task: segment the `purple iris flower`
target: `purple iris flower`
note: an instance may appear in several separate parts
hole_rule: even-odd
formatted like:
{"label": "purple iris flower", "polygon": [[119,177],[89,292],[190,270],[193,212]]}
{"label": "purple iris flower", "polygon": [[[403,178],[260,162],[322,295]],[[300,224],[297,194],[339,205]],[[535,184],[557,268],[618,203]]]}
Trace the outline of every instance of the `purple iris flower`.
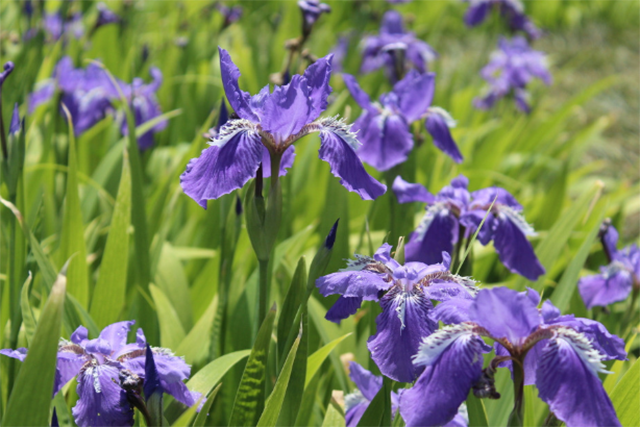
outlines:
{"label": "purple iris flower", "polygon": [[[150,73],[153,81],[146,85],[141,78],[135,78],[130,86],[127,86],[123,92],[125,96],[131,103],[136,126],[138,126],[161,115],[162,113],[156,94],[162,83],[163,77],[161,71],[155,67],[150,67]],[[153,146],[154,142],[154,134],[161,131],[167,127],[167,120],[162,120],[145,133],[138,138],[138,145],[141,150],[147,149]],[[128,125],[124,118],[121,125],[121,131],[124,135],[128,135]]]}
{"label": "purple iris flower", "polygon": [[211,146],[203,151],[199,158],[191,160],[181,178],[181,184],[185,193],[206,209],[207,200],[216,198],[242,187],[250,178],[255,177],[261,163],[264,176],[269,178],[272,158],[280,161],[279,175],[286,175],[286,168],[291,168],[295,156],[293,142],[312,132],[320,132],[321,143],[318,157],[330,164],[332,172],[348,190],[356,192],[365,200],[375,199],[386,191],[386,186],[373,179],[365,170],[356,153],[359,143],[356,136],[344,122],[335,118],[317,118],[327,108],[327,97],[331,91],[329,80],[331,72],[331,55],[320,59],[306,69],[303,75],[294,75],[289,83],[270,92],[268,84],[255,96],[241,90],[238,84],[239,72],[226,50],[220,48],[220,63],[223,84],[228,101],[239,118],[229,120],[222,128],[216,138],[210,142]]}
{"label": "purple iris flower", "polygon": [[76,39],[81,38],[84,33],[84,27],[81,13],[75,13],[64,20],[62,16],[58,11],[54,13],[46,13],[43,19],[43,24],[45,31],[53,41],[58,41],[61,37],[71,35]]}
{"label": "purple iris flower", "polygon": [[363,60],[361,66],[361,73],[367,73],[385,67],[391,81],[395,82],[401,79],[405,69],[411,65],[422,73],[426,72],[428,63],[434,60],[437,56],[435,50],[425,42],[416,38],[415,34],[404,30],[401,14],[391,9],[384,14],[379,35],[366,37],[363,41]]}
{"label": "purple iris flower", "polygon": [[530,107],[528,101],[529,96],[525,86],[534,78],[540,78],[545,84],[550,85],[552,81],[544,53],[531,49],[525,37],[515,37],[510,41],[502,37],[498,43],[499,49],[493,52],[489,63],[481,71],[481,75],[489,84],[491,88],[483,98],[475,98],[474,105],[480,109],[490,109],[499,99],[512,94],[518,108],[525,113],[530,113]]}
{"label": "purple iris flower", "polygon": [[451,299],[472,299],[477,291],[474,280],[452,274],[449,270],[450,258],[447,253],[442,253],[442,263],[429,265],[418,262],[411,262],[401,265],[390,256],[391,246],[385,242],[372,257],[356,255],[356,260],[350,261],[345,269],[319,278],[316,283],[320,293],[324,296],[339,294],[339,298],[326,314],[328,320],[338,322],[357,312],[363,300],[378,301],[382,308],[382,313],[376,318],[377,332],[367,341],[371,356],[384,375],[397,381],[412,382],[422,369],[411,364],[411,358],[417,351],[420,340],[437,329],[437,323],[429,319],[429,312],[434,308],[430,300],[445,301]]}
{"label": "purple iris flower", "polygon": [[225,28],[231,24],[238,21],[242,17],[243,10],[241,6],[237,6],[229,7],[219,2],[215,4],[215,8],[223,15],[224,19],[223,28]]}
{"label": "purple iris flower", "polygon": [[314,24],[319,18],[323,13],[330,13],[331,9],[329,5],[322,3],[318,0],[299,0],[298,5],[302,13],[303,17],[303,37],[307,37],[310,33]]}
{"label": "purple iris flower", "polygon": [[114,12],[110,9],[103,3],[98,3],[96,7],[98,11],[98,17],[95,26],[100,27],[108,24],[120,22],[121,18]]}
{"label": "purple iris flower", "polygon": [[[57,394],[64,385],[77,376],[77,391],[79,399],[72,411],[75,421],[80,427],[89,426],[132,426],[134,421],[133,416],[133,409],[126,395],[126,390],[121,387],[121,377],[145,379],[146,341],[142,329],[138,329],[135,343],[126,343],[130,328],[134,321],[125,321],[110,325],[103,329],[98,338],[89,340],[86,327],[81,326],[72,334],[70,342],[61,338],[58,350],[56,371],[53,394]],[[188,406],[194,405],[201,394],[189,391],[183,381],[190,376],[190,368],[181,357],[174,356],[169,349],[153,348],[152,351],[161,387],[166,393],[170,394],[178,401]],[[27,349],[22,348],[15,350],[0,350],[0,354],[23,361],[27,356]]]}
{"label": "purple iris flower", "polygon": [[[405,255],[408,260],[428,263],[437,262],[440,252],[445,251],[451,253],[455,244],[462,238],[469,238],[477,229],[485,216],[488,216],[478,234],[478,239],[484,246],[492,241],[502,263],[511,271],[534,281],[545,272],[526,236],[536,235],[534,230],[525,220],[522,214],[523,208],[509,192],[501,188],[493,187],[468,193],[468,179],[460,175],[434,197],[423,185],[408,183],[398,176],[392,187],[400,203],[419,202],[427,203],[426,212],[417,229],[409,236],[409,240],[405,247]],[[486,215],[490,206],[491,213]]]}
{"label": "purple iris flower", "polygon": [[117,90],[104,70],[95,64],[89,64],[86,69],[75,69],[71,58],[67,56],[59,61],[54,71],[54,78],[46,81],[38,86],[35,92],[31,94],[29,102],[29,111],[33,112],[38,106],[49,101],[53,96],[58,87],[62,93],[61,102],[65,104],[71,114],[76,135],[79,135],[106,117],[107,114],[113,111],[112,100],[118,97]]}
{"label": "purple iris flower", "polygon": [[531,21],[524,12],[524,7],[519,0],[464,0],[469,2],[469,7],[466,12],[464,19],[465,23],[471,27],[481,24],[486,18],[492,7],[498,8],[501,14],[507,21],[510,27],[514,31],[522,31],[533,40],[541,37],[542,33]]}
{"label": "purple iris flower", "polygon": [[620,250],[617,249],[618,231],[609,223],[604,223],[601,235],[602,242],[609,261],[608,265],[600,268],[601,273],[597,275],[592,275],[581,278],[578,284],[580,294],[586,306],[590,309],[595,306],[605,306],[626,299],[632,290],[640,288],[640,249],[635,243]]}
{"label": "purple iris flower", "polygon": [[[442,303],[431,312],[432,319],[454,324],[435,332],[423,340],[413,363],[424,370],[414,387],[400,395],[400,411],[408,426],[440,426],[452,419],[472,388],[478,397],[487,397],[493,387],[493,375],[498,366],[516,360],[523,376],[520,385],[536,384],[540,398],[548,404],[552,412],[569,426],[620,426],[612,405],[597,374],[604,371],[603,360],[625,359],[624,342],[595,321],[560,315],[559,310],[547,300],[539,310],[540,295],[532,290],[520,293],[503,287],[481,290],[473,301],[463,300],[451,300]],[[497,356],[483,372],[483,354],[490,352],[492,348],[483,342],[482,336],[494,340]]]}
{"label": "purple iris flower", "polygon": [[459,163],[463,160],[462,156],[448,129],[455,126],[455,122],[445,110],[431,106],[435,85],[435,73],[421,74],[412,69],[404,78],[395,84],[392,92],[380,95],[379,102],[372,103],[367,93],[362,90],[354,77],[348,74],[343,74],[344,81],[351,94],[363,110],[362,114],[354,124],[354,130],[358,131],[362,145],[358,151],[359,158],[381,171],[385,171],[407,160],[414,143],[410,127],[413,122],[424,119],[426,129],[432,135],[435,146]]}

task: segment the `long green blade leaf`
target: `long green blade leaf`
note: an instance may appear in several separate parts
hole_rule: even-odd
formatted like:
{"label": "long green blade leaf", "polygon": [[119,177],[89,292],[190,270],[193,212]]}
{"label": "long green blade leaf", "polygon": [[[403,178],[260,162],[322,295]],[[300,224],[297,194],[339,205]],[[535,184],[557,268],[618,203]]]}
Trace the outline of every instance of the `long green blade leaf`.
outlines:
{"label": "long green blade leaf", "polygon": [[228,426],[254,426],[262,409],[264,398],[266,370],[266,366],[271,339],[272,330],[276,312],[275,307],[270,310],[262,324],[259,331],[253,348],[245,369],[236,395],[230,420]]}
{"label": "long green blade leaf", "polygon": [[305,387],[307,386],[313,377],[330,354],[336,346],[346,338],[352,334],[348,333],[330,342],[309,356],[307,364],[307,369]]}
{"label": "long green blade leaf", "polygon": [[640,364],[637,360],[629,370],[622,378],[611,395],[611,399],[619,419],[623,426],[636,426],[640,425],[640,411],[637,409],[640,408],[640,390],[638,386],[640,383]]}
{"label": "long green blade leaf", "polygon": [[67,279],[62,271],[54,285],[38,322],[31,347],[18,375],[15,386],[10,397],[3,422],[3,426],[38,426],[49,425],[49,410],[56,368],[58,343],[61,331],[63,309],[65,298]]}
{"label": "long green blade leaf", "polygon": [[126,288],[127,270],[129,254],[129,238],[128,231],[130,223],[131,207],[131,177],[128,157],[125,152],[123,158],[123,164],[120,182],[110,228],[100,268],[99,276],[92,299],[90,313],[97,325],[101,329],[109,324],[116,322],[124,306]]}
{"label": "long green blade leaf", "polygon": [[277,380],[274,388],[271,394],[265,404],[265,408],[256,426],[271,426],[275,425],[281,411],[291,374],[296,355],[300,341],[300,336],[298,336],[291,349],[281,372]]}

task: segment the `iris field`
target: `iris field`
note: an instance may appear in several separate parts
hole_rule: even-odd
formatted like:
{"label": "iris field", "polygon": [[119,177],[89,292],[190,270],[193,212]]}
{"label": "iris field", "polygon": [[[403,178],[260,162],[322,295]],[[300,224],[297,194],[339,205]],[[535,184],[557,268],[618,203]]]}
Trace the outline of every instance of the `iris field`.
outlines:
{"label": "iris field", "polygon": [[239,2],[114,0],[105,2],[4,0],[0,4],[0,121],[2,165],[0,189],[0,425],[6,426],[358,426],[640,426],[640,302],[638,95],[640,9],[636,1],[489,0],[453,1],[243,1]]}

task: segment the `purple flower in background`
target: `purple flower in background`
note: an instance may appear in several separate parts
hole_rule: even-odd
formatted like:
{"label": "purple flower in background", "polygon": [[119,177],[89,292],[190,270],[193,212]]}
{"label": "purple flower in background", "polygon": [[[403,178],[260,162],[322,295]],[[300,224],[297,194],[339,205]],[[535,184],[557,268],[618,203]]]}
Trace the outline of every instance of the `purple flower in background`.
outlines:
{"label": "purple flower in background", "polygon": [[[591,320],[559,315],[559,311],[548,300],[539,311],[540,295],[532,290],[520,293],[503,287],[480,290],[475,300],[451,300],[442,303],[431,312],[432,319],[454,324],[437,331],[424,339],[414,360],[415,366],[425,369],[413,387],[400,395],[400,411],[408,426],[442,426],[456,415],[457,409],[472,388],[477,397],[486,397],[486,386],[493,387],[492,375],[497,367],[505,363],[524,367],[522,374],[524,378],[519,387],[528,384],[536,384],[541,399],[549,405],[552,412],[569,426],[620,426],[612,405],[598,377],[598,372],[606,372],[601,361],[612,359],[625,360],[624,341],[608,333],[603,325]],[[483,372],[483,355],[492,349],[483,342],[482,336],[494,340],[497,356]]]}
{"label": "purple flower in background", "polygon": [[45,13],[43,20],[43,26],[46,33],[47,33],[51,40],[56,41],[65,36],[72,35],[75,39],[79,39],[84,33],[84,27],[81,13],[75,13],[64,19],[58,11],[54,13]]}
{"label": "purple flower in background", "polygon": [[286,169],[291,167],[295,156],[293,142],[312,132],[320,132],[320,143],[319,157],[330,164],[331,171],[348,190],[358,193],[365,200],[375,199],[386,191],[386,187],[371,177],[365,170],[356,153],[359,143],[349,126],[336,118],[317,118],[327,108],[327,97],[331,91],[329,80],[331,72],[331,56],[323,57],[307,68],[303,75],[294,75],[289,83],[281,87],[276,86],[272,93],[267,85],[255,96],[241,90],[238,84],[239,72],[226,50],[220,48],[220,63],[223,84],[228,101],[239,118],[229,120],[199,158],[191,160],[181,178],[181,184],[185,193],[206,209],[207,200],[218,198],[242,187],[250,178],[255,177],[261,163],[264,177],[271,177],[271,160],[280,161],[279,176],[286,175]]}
{"label": "purple flower in background", "polygon": [[[445,186],[435,197],[419,184],[411,184],[397,177],[393,185],[393,189],[400,203],[419,202],[427,203],[426,212],[417,229],[409,237],[409,241],[404,248],[407,260],[431,263],[438,260],[439,252],[445,251],[450,253],[460,238],[469,238],[477,229],[485,216],[488,216],[478,234],[478,239],[484,246],[492,241],[502,263],[510,270],[531,280],[535,280],[545,272],[527,238],[535,234],[534,230],[525,220],[522,214],[523,208],[509,192],[501,188],[493,187],[469,193],[467,189],[468,179],[461,175],[453,180],[450,186]],[[491,205],[491,213],[486,214]]]}
{"label": "purple flower in background", "polygon": [[[376,376],[355,362],[350,362],[349,367],[349,377],[355,384],[357,388],[355,391],[345,396],[345,415],[346,427],[356,427],[373,399],[382,387],[383,383],[382,377]],[[442,427],[468,427],[468,415],[466,405],[463,403],[460,407],[458,413],[453,420]],[[398,392],[391,391],[392,419],[395,417],[399,404],[399,396],[406,390],[401,388]]]}
{"label": "purple flower in background", "polygon": [[[349,377],[355,384],[357,388],[355,391],[345,396],[345,417],[346,427],[356,427],[371,402],[382,387],[383,383],[382,377],[376,376],[357,363],[352,361],[349,365]],[[395,406],[391,413],[395,415]]]}
{"label": "purple flower in background", "polygon": [[350,36],[340,36],[335,46],[332,48],[330,53],[333,55],[331,66],[333,71],[337,72],[341,72],[343,68],[343,62],[347,55],[349,46]]}
{"label": "purple flower in background", "polygon": [[[533,281],[546,272],[536,256],[531,243],[527,240],[527,236],[535,236],[535,231],[525,220],[522,213],[523,208],[509,192],[499,187],[489,187],[471,193],[471,201],[465,213],[461,214],[460,221],[466,228],[468,233],[474,233],[484,217],[487,216],[486,220],[478,234],[478,240],[484,245],[492,241],[502,263],[511,271],[519,274]],[[489,216],[486,214],[493,202]]]}
{"label": "purple flower in background", "polygon": [[640,249],[635,243],[620,250],[617,249],[618,231],[608,222],[602,225],[601,238],[609,264],[600,268],[601,273],[597,275],[592,275],[581,278],[578,284],[578,289],[586,307],[590,309],[595,306],[605,306],[626,299],[633,288],[640,288]]}
{"label": "purple flower in background", "polygon": [[469,2],[469,7],[466,12],[464,19],[465,23],[471,27],[481,24],[487,17],[491,9],[495,7],[500,10],[501,15],[506,19],[512,31],[523,31],[532,39],[536,39],[541,37],[542,33],[530,20],[524,12],[524,7],[519,0],[464,0]]}
{"label": "purple flower in background", "polygon": [[323,13],[330,13],[331,9],[329,5],[322,3],[318,0],[299,0],[298,5],[302,13],[303,17],[303,37],[307,37],[310,33],[314,24],[319,18]]}
{"label": "purple flower in background", "polygon": [[[133,409],[126,395],[126,391],[121,385],[121,378],[134,378],[145,379],[145,355],[147,344],[142,330],[138,329],[135,343],[126,343],[129,330],[134,321],[126,321],[113,324],[103,329],[98,338],[89,340],[87,330],[82,325],[72,334],[70,342],[61,338],[58,350],[55,380],[53,394],[57,394],[64,385],[77,376],[77,391],[79,399],[72,411],[75,421],[80,427],[89,426],[133,426]],[[174,356],[169,349],[153,348],[152,351],[162,389],[180,402],[188,406],[194,405],[201,394],[189,391],[183,381],[190,376],[190,368],[182,358]],[[23,361],[27,356],[27,350],[23,348],[16,350],[0,350],[0,354]]]}
{"label": "purple flower in background", "polygon": [[[152,78],[152,82],[146,85],[141,78],[135,78],[130,86],[127,86],[123,92],[125,96],[131,103],[135,120],[136,127],[157,117],[162,114],[161,108],[156,96],[156,93],[162,83],[162,73],[157,67],[151,67],[149,71]],[[167,127],[167,120],[161,120],[145,133],[138,138],[138,145],[141,150],[149,149],[154,143],[154,134],[161,131]],[[128,127],[126,119],[122,119],[121,131],[124,135],[128,135]]]}
{"label": "purple flower in background", "polygon": [[524,37],[515,37],[510,41],[502,37],[498,44],[499,50],[493,52],[489,63],[481,71],[481,75],[490,85],[490,90],[484,97],[475,99],[473,104],[480,109],[490,109],[502,97],[512,94],[518,108],[525,113],[530,113],[526,85],[534,78],[540,78],[546,85],[551,85],[551,78],[544,53],[531,49]]}
{"label": "purple flower in background", "polygon": [[435,197],[426,188],[419,184],[411,184],[405,181],[399,176],[394,180],[392,188],[398,199],[399,203],[420,202],[427,203],[426,211],[420,223],[415,231],[409,235],[409,239],[405,246],[405,256],[407,260],[423,262],[429,264],[440,261],[442,252],[453,253],[454,245],[464,236],[459,236],[460,225],[459,221],[460,215],[466,211],[470,199],[470,195],[467,189],[468,179],[461,175],[452,180],[451,185],[444,187]]}
{"label": "purple flower in background", "polygon": [[391,9],[384,14],[379,35],[366,37],[363,41],[363,59],[360,72],[367,73],[385,67],[389,78],[393,82],[400,80],[405,71],[411,65],[422,73],[426,72],[428,63],[434,60],[438,56],[434,49],[425,42],[416,38],[414,33],[404,31],[401,14]]}
{"label": "purple flower in background", "polygon": [[231,24],[237,22],[241,18],[243,11],[242,6],[237,6],[229,7],[221,3],[217,2],[214,7],[224,16],[223,28],[225,28]]}
{"label": "purple flower in background", "polygon": [[96,7],[98,11],[98,17],[95,25],[96,28],[112,23],[116,23],[120,22],[121,18],[117,14],[111,10],[103,3],[98,3]]}
{"label": "purple flower in background", "polygon": [[64,57],[58,63],[54,71],[54,79],[41,84],[30,97],[29,104],[29,111],[33,112],[35,108],[51,99],[57,86],[62,93],[61,102],[68,108],[72,118],[76,135],[79,135],[103,119],[113,110],[112,101],[118,97],[117,90],[104,70],[96,64],[89,64],[86,69],[75,69],[71,57]]}
{"label": "purple flower in background", "polygon": [[421,371],[411,363],[411,358],[417,351],[420,340],[437,329],[437,323],[429,319],[429,312],[434,308],[430,300],[445,301],[451,299],[472,299],[477,291],[474,280],[452,274],[449,270],[450,256],[446,253],[442,253],[442,263],[429,265],[418,262],[411,262],[401,265],[390,256],[391,246],[384,243],[372,258],[356,254],[356,260],[350,261],[344,270],[317,279],[316,285],[323,296],[339,294],[339,298],[326,314],[328,320],[338,322],[357,312],[363,300],[378,301],[382,308],[382,312],[376,319],[377,331],[368,341],[368,347],[374,360],[384,375],[397,381],[412,382]]}
{"label": "purple flower in background", "polygon": [[367,93],[362,90],[354,77],[348,74],[343,74],[344,81],[351,94],[364,111],[354,124],[354,130],[358,131],[362,145],[358,151],[360,158],[380,171],[385,171],[407,160],[408,156],[414,145],[413,137],[409,126],[417,120],[425,120],[425,127],[432,136],[435,145],[459,164],[463,160],[462,156],[448,129],[456,124],[445,110],[431,106],[435,85],[435,73],[421,74],[412,69],[404,78],[395,84],[392,92],[380,95],[379,103],[372,103]]}

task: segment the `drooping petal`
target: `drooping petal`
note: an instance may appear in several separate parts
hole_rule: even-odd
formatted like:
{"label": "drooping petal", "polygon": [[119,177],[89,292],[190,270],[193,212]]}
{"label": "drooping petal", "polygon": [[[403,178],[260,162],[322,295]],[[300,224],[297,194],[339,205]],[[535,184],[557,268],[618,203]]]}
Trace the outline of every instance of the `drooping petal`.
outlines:
{"label": "drooping petal", "polygon": [[497,287],[490,289],[482,289],[478,294],[474,303],[469,311],[471,320],[488,330],[494,338],[505,338],[516,346],[541,324],[542,319],[536,306],[526,294],[517,292],[504,287]]}
{"label": "drooping petal", "polygon": [[56,85],[54,80],[48,80],[43,83],[39,81],[35,91],[29,95],[29,106],[28,110],[29,114],[33,113],[37,107],[47,102],[52,99],[56,89]]}
{"label": "drooping petal", "polygon": [[361,306],[363,299],[360,297],[348,297],[340,296],[334,304],[327,312],[325,316],[326,319],[335,323],[339,323],[343,320],[356,313]]}
{"label": "drooping petal", "polygon": [[[183,358],[175,356],[169,350],[161,348],[153,348],[153,356],[161,386],[165,393],[172,395],[178,401],[188,406],[194,405],[200,396],[200,393],[189,391],[184,381],[189,378],[191,368],[186,363]],[[130,358],[125,358],[121,363],[129,370],[142,378],[145,378],[145,353],[136,357]]]}
{"label": "drooping petal", "polygon": [[89,359],[85,354],[72,351],[67,351],[64,347],[58,351],[57,358],[53,395],[57,394],[60,389],[70,381],[74,377],[79,374],[83,366]]}
{"label": "drooping petal", "polygon": [[558,332],[557,336],[550,340],[542,351],[538,364],[536,385],[539,391],[539,397],[548,404],[552,412],[569,427],[578,426],[621,426],[612,404],[597,375],[603,369],[598,353],[592,348],[587,340],[569,328]]}
{"label": "drooping petal", "polygon": [[458,413],[459,407],[466,399],[472,385],[480,378],[482,370],[482,353],[490,351],[481,339],[472,332],[472,325],[465,324],[447,328],[437,331],[423,342],[414,363],[420,366],[425,366],[425,370],[412,388],[402,393],[400,397],[400,412],[408,427],[419,426],[443,426],[452,420]]}
{"label": "drooping petal", "polygon": [[564,315],[545,323],[552,325],[561,325],[566,326],[584,335],[589,340],[591,345],[603,356],[603,360],[617,359],[620,360],[626,360],[627,353],[625,349],[625,342],[619,337],[610,333],[603,324],[597,321],[585,318],[577,318],[573,315]]}
{"label": "drooping petal", "polygon": [[425,121],[425,125],[426,129],[433,138],[434,145],[443,152],[453,159],[456,163],[460,163],[463,161],[463,157],[451,135],[450,130],[445,117],[441,114],[432,110]]}
{"label": "drooping petal", "polygon": [[578,288],[581,296],[587,308],[590,309],[595,306],[605,306],[616,302],[625,300],[631,292],[633,281],[633,275],[619,262],[615,261],[607,266],[601,268],[601,274],[583,277],[578,283]]}
{"label": "drooping petal", "polygon": [[338,294],[347,297],[357,297],[366,300],[378,300],[378,293],[382,290],[387,290],[392,284],[385,280],[385,276],[369,271],[357,271],[342,271],[323,276],[316,280],[316,285],[323,296]]}
{"label": "drooping petal", "polygon": [[317,60],[305,70],[303,75],[307,82],[309,90],[309,95],[311,99],[311,110],[309,116],[309,120],[315,120],[328,107],[327,98],[332,91],[329,81],[331,76],[333,53]]}
{"label": "drooping petal", "polygon": [[488,1],[479,1],[471,4],[465,13],[464,20],[465,24],[469,26],[475,26],[479,24],[484,21],[490,8],[491,3]]}
{"label": "drooping petal", "polygon": [[342,75],[344,83],[354,99],[361,108],[375,115],[378,114],[378,109],[372,104],[369,96],[359,85],[355,77],[349,74],[343,73]]}
{"label": "drooping petal", "polygon": [[262,158],[262,144],[259,137],[247,121],[230,121],[223,128],[211,147],[205,149],[199,158],[192,159],[187,166],[186,171],[180,176],[180,182],[184,192],[199,204],[206,209],[207,200],[218,198],[244,186],[247,181],[255,175]]}
{"label": "drooping petal", "polygon": [[418,261],[428,264],[432,264],[440,262],[442,258],[442,252],[452,253],[453,249],[453,245],[457,235],[458,221],[443,204],[438,203],[428,207],[425,214],[418,227],[409,237],[409,241],[405,246],[405,256],[408,261]]}
{"label": "drooping petal", "polygon": [[[373,118],[370,125],[373,129],[364,132],[361,138],[362,144],[357,152],[359,157],[364,161],[380,171],[385,171],[407,160],[409,154],[413,146],[413,138],[408,129],[408,125],[404,119],[398,115],[394,115],[384,116],[380,115]],[[379,127],[382,123],[382,131],[379,138],[376,132]],[[373,133],[373,138],[367,137]]]}
{"label": "drooping petal", "polygon": [[78,384],[77,391],[79,400],[72,410],[75,422],[80,427],[107,426],[132,426],[134,421],[132,408],[126,397],[124,390],[119,386],[119,368],[115,366],[105,364],[99,365],[93,364],[83,370],[78,377]]}
{"label": "drooping petal", "polygon": [[467,230],[470,235],[474,234],[478,228],[482,224],[477,236],[477,240],[481,242],[483,245],[487,245],[494,237],[495,222],[496,221],[493,213],[478,209],[473,209],[475,210],[468,211],[462,214],[460,218],[460,222]]}
{"label": "drooping petal", "polygon": [[332,174],[340,179],[340,183],[350,191],[356,192],[364,200],[373,200],[386,192],[386,186],[382,184],[369,175],[355,152],[358,142],[355,136],[344,123],[332,118],[320,120],[318,129],[320,132],[321,144],[318,157],[330,164]]}
{"label": "drooping petal", "polygon": [[363,397],[358,391],[345,395],[345,423],[346,427],[356,427],[369,406],[370,402]]}
{"label": "drooping petal", "polygon": [[381,377],[374,375],[356,362],[351,361],[349,365],[349,377],[356,385],[364,397],[369,401],[373,400],[382,387],[383,382]]}
{"label": "drooping petal", "polygon": [[289,136],[297,134],[302,128],[302,127],[314,120],[309,88],[307,85],[306,79],[299,75],[294,75],[289,84],[281,87],[276,87],[271,95],[266,99],[262,116],[261,125],[264,130],[285,139]]}
{"label": "drooping petal", "polygon": [[16,359],[22,362],[26,359],[27,355],[27,348],[22,347],[24,348],[19,348],[15,350],[9,349],[2,349],[0,350],[0,354],[4,355],[8,357]]}
{"label": "drooping petal", "polygon": [[249,93],[243,91],[239,88],[238,79],[241,75],[239,70],[232,60],[230,56],[226,50],[219,47],[220,63],[222,81],[226,96],[230,104],[238,116],[244,119],[257,123],[260,121],[259,117],[255,114],[250,105],[251,98]]}
{"label": "drooping petal", "polygon": [[531,244],[527,239],[522,227],[519,222],[516,222],[513,215],[504,215],[504,208],[498,216],[495,227],[494,238],[494,245],[501,261],[510,271],[517,273],[533,281],[537,280],[539,276],[544,274],[545,270],[536,256]]}
{"label": "drooping petal", "polygon": [[397,198],[399,203],[421,202],[430,203],[435,203],[435,196],[428,191],[422,184],[416,183],[410,183],[402,179],[400,175],[398,175],[393,182],[392,188]]}
{"label": "drooping petal", "polygon": [[394,287],[393,289],[383,296],[380,302],[383,311],[376,319],[376,334],[369,339],[367,345],[371,353],[371,357],[384,375],[396,381],[405,382],[413,382],[422,369],[413,366],[412,357],[417,353],[421,340],[431,334],[438,326],[427,316],[432,308],[430,301],[426,298],[420,289],[416,289],[406,292]]}
{"label": "drooping petal", "polygon": [[421,74],[414,70],[410,70],[404,78],[394,85],[393,92],[398,96],[398,105],[407,122],[411,123],[419,119],[422,115],[426,113],[431,104],[433,98],[435,87],[435,73],[427,73]]}

